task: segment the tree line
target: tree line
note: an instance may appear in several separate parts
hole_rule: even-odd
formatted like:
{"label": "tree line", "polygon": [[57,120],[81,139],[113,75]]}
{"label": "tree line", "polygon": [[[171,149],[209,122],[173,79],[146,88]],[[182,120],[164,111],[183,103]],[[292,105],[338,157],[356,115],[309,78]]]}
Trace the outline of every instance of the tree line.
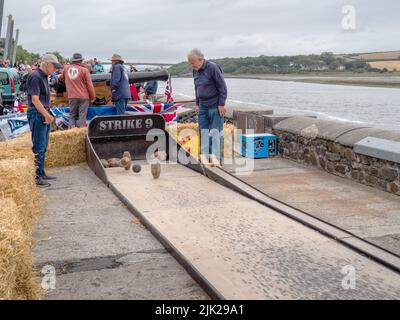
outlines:
{"label": "tree line", "polygon": [[[20,45],[17,48],[16,60],[19,61],[25,61],[29,64],[32,64],[36,62],[40,59],[41,55],[37,53],[32,53],[25,49]],[[53,52],[50,52],[55,55],[56,55],[60,62],[63,63],[67,60],[57,51]]]}
{"label": "tree line", "polygon": [[[381,70],[372,67],[364,60],[356,60],[348,58],[344,56],[337,56],[330,52],[325,52],[319,55],[315,54],[309,55],[285,56],[266,56],[264,55],[257,57],[229,58],[215,59],[210,60],[220,65],[224,73],[231,74],[280,74],[297,73],[318,72],[341,71],[347,71],[359,73],[366,72],[381,72]],[[192,73],[192,67],[186,62],[182,62],[172,66],[169,70],[173,76],[180,76]]]}

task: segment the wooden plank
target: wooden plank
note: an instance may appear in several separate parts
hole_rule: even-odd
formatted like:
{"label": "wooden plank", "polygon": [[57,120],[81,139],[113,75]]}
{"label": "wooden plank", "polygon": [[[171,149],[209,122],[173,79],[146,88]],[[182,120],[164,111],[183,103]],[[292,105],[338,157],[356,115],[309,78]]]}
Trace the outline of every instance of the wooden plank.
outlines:
{"label": "wooden plank", "polygon": [[[160,179],[154,180],[151,176],[149,166],[144,164],[142,172],[138,175],[116,168],[106,170],[111,185],[126,203],[135,210],[157,236],[184,259],[193,271],[208,281],[221,297],[228,299],[318,299],[395,298],[400,296],[400,276],[395,273],[345,247],[337,242],[261,204],[235,192],[181,166],[164,164]],[[340,284],[343,278],[340,270],[347,265],[352,265],[357,271],[357,276],[364,280],[356,285],[358,290],[344,291]]]}
{"label": "wooden plank", "polygon": [[250,185],[219,168],[207,168],[206,173],[211,178],[220,183],[225,185],[238,192],[265,205],[270,208],[299,222],[319,232],[339,241],[345,245],[350,247],[358,252],[362,253],[395,271],[400,273],[400,257],[386,251],[358,237],[353,234],[334,225],[330,224],[307,213],[299,210],[268,196]]}
{"label": "wooden plank", "polygon": [[246,114],[247,113],[241,112],[237,112],[236,111],[237,123],[236,125],[238,130],[242,130],[242,133],[245,134],[247,129]]}

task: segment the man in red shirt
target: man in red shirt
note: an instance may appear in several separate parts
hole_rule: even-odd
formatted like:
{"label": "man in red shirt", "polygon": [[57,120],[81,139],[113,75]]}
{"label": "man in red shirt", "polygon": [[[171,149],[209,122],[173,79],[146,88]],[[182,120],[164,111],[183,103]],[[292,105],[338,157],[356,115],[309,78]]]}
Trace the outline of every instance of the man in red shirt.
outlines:
{"label": "man in red shirt", "polygon": [[70,106],[70,113],[69,128],[79,127],[81,128],[87,126],[87,115],[90,102],[94,100],[96,96],[95,91],[89,70],[87,68],[83,63],[83,58],[81,54],[77,53],[74,54],[70,65],[65,65],[62,73],[59,77],[59,80],[65,83]]}

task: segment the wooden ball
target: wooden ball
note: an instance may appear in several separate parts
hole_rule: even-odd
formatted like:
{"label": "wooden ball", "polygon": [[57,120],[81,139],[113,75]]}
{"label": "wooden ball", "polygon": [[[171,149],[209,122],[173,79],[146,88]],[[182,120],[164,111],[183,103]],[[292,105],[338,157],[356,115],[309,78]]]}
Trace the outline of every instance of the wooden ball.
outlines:
{"label": "wooden ball", "polygon": [[141,165],[139,164],[134,164],[132,168],[133,172],[136,173],[140,173],[142,169]]}

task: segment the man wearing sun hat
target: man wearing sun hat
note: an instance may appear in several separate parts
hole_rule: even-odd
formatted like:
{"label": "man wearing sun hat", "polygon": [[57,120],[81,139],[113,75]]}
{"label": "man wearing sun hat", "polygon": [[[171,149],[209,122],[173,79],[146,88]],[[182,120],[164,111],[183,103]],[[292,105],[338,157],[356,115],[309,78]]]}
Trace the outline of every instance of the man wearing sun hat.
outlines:
{"label": "man wearing sun hat", "polygon": [[130,87],[128,74],[124,66],[124,62],[121,56],[117,54],[114,54],[111,59],[112,62],[111,77],[110,85],[112,94],[112,100],[114,103],[117,110],[117,114],[121,115],[125,113],[128,102],[131,97]]}
{"label": "man wearing sun hat", "polygon": [[83,56],[79,53],[75,53],[71,60],[71,64],[64,67],[63,71],[59,77],[59,80],[65,83],[67,91],[67,95],[69,100],[70,111],[69,128],[75,128],[76,126],[81,128],[87,126],[87,115],[90,102],[96,98],[96,95],[90,72],[83,63]]}
{"label": "man wearing sun hat", "polygon": [[26,86],[28,105],[27,115],[32,136],[33,152],[35,156],[36,172],[36,184],[40,187],[50,187],[48,180],[55,180],[55,178],[46,175],[44,170],[45,156],[48,144],[50,129],[50,124],[55,120],[50,111],[50,94],[51,94],[48,77],[58,69],[62,69],[63,67],[59,62],[56,56],[52,54],[46,54],[42,57],[40,67],[31,74],[28,78]]}

